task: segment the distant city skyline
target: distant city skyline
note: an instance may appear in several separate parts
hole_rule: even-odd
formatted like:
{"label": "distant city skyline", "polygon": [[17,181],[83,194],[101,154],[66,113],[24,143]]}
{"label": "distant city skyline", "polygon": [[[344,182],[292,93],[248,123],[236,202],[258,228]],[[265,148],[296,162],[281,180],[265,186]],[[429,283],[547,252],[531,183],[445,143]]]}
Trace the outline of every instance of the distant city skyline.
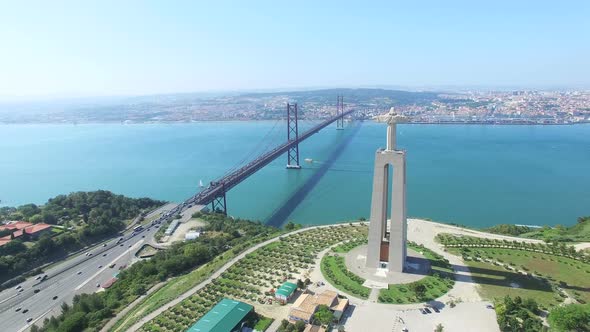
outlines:
{"label": "distant city skyline", "polygon": [[0,4],[0,38],[3,50],[0,54],[0,100],[104,96],[124,96],[181,93],[284,90],[343,87],[378,87],[421,90],[452,89],[590,89],[590,46],[588,42],[590,4],[586,1],[532,1],[480,3],[469,1],[404,3],[374,2],[369,5],[352,2],[317,2],[307,1],[281,3],[268,1],[199,3],[195,2],[115,1],[90,2],[70,1],[24,1]]}

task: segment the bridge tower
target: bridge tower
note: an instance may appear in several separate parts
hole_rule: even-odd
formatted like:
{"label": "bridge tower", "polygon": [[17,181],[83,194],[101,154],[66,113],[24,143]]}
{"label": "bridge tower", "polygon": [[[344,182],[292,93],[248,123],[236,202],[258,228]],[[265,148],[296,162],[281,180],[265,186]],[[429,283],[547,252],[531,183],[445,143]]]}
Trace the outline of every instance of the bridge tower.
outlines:
{"label": "bridge tower", "polygon": [[287,151],[288,161],[286,168],[289,169],[300,169],[301,167],[299,163],[299,153],[298,142],[299,138],[298,131],[298,108],[297,103],[291,104],[287,103],[287,133],[288,143],[295,142]]}
{"label": "bridge tower", "polygon": [[343,97],[342,95],[338,95],[337,98],[337,117],[338,115],[337,124],[337,130],[343,130],[344,128],[344,121],[343,116],[344,110]]}
{"label": "bridge tower", "polygon": [[212,181],[211,185],[220,186],[222,187],[220,192],[211,202],[211,211],[213,212],[217,212],[222,213],[227,216],[226,199],[226,194],[225,185],[224,183],[218,184],[220,183],[213,183]]}

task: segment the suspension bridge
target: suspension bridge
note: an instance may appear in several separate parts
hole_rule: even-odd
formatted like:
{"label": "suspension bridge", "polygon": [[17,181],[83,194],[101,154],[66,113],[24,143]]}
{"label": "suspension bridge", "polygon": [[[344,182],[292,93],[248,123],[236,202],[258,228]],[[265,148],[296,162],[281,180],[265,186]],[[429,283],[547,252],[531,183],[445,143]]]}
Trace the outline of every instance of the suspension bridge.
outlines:
{"label": "suspension bridge", "polygon": [[227,208],[226,193],[234,187],[265,166],[283,154],[287,153],[287,169],[300,169],[299,156],[299,144],[324,128],[337,121],[337,129],[340,130],[344,128],[344,117],[354,112],[354,110],[344,111],[343,97],[338,96],[337,111],[335,115],[321,122],[302,133],[299,133],[299,121],[298,108],[297,104],[287,104],[287,141],[268,151],[261,154],[255,158],[236,169],[230,171],[221,177],[213,181],[206,187],[202,190],[186,200],[160,218],[161,219],[167,219],[179,213],[188,207],[194,205],[207,205],[211,204],[211,210],[227,214]]}

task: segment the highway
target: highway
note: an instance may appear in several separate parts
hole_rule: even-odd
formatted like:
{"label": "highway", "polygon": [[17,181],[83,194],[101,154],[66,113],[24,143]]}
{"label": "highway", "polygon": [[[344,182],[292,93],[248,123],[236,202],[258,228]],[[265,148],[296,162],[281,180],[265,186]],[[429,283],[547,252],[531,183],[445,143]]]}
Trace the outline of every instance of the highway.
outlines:
{"label": "highway", "polygon": [[[153,237],[155,233],[162,224],[157,224],[153,226],[145,226],[142,231],[134,232],[130,231],[124,235],[112,239],[105,243],[86,250],[78,255],[48,269],[42,275],[48,275],[47,279],[43,281],[37,280],[33,276],[20,284],[0,292],[0,320],[3,324],[2,331],[23,331],[27,329],[33,324],[42,325],[43,318],[61,314],[61,304],[65,302],[71,305],[74,295],[84,293],[91,293],[102,289],[96,285],[101,285],[117,274],[121,265],[129,265],[136,259],[134,255],[141,246],[146,243],[153,243]],[[167,213],[171,216],[170,210],[177,210],[178,206],[168,204],[148,214],[147,219],[155,217],[162,213]],[[166,218],[162,216],[153,221],[162,221]],[[112,269],[108,266],[112,264],[116,264]],[[27,322],[30,317],[31,321]]]}

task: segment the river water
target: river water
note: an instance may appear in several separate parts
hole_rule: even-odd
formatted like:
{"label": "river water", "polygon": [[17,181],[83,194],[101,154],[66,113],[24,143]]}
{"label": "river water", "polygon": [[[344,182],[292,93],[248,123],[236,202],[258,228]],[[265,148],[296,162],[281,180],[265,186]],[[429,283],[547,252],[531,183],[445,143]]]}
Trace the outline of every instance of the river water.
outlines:
{"label": "river water", "polygon": [[[44,202],[52,196],[73,191],[104,189],[135,197],[145,196],[178,202],[197,192],[200,179],[206,184],[236,166],[286,139],[285,122],[212,122],[177,124],[0,125],[0,206]],[[502,223],[545,225],[573,224],[578,216],[590,214],[590,125],[556,126],[417,125],[398,125],[398,145],[407,151],[407,191],[408,215],[478,227]],[[229,192],[227,209],[231,215],[279,224],[287,220],[305,224],[323,224],[369,216],[374,154],[377,148],[385,145],[385,125],[371,122],[348,123],[345,130],[338,132],[332,124],[300,145],[302,170],[285,170],[286,156],[279,158]],[[302,131],[313,123],[302,122]]]}

